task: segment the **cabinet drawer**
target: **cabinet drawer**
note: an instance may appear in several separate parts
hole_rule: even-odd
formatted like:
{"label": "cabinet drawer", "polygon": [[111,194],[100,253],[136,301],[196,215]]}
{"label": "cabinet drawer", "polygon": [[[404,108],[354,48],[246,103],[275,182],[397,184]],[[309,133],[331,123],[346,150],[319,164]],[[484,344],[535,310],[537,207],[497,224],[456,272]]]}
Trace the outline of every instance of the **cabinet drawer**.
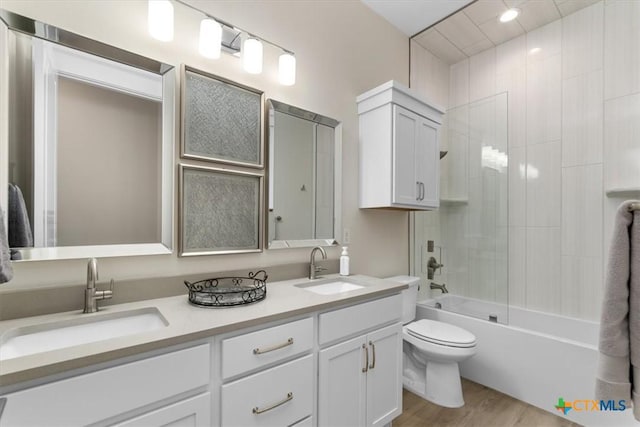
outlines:
{"label": "cabinet drawer", "polygon": [[319,343],[321,345],[371,329],[400,319],[402,312],[402,298],[400,294],[369,302],[325,313],[320,314],[319,319]]}
{"label": "cabinet drawer", "polygon": [[313,417],[308,417],[303,420],[302,420],[298,422],[291,426],[293,427],[312,427],[313,425]]}
{"label": "cabinet drawer", "polygon": [[222,386],[222,406],[221,423],[222,427],[233,426],[249,427],[254,426],[288,426],[310,415],[313,407],[313,377],[314,371],[312,354]]}
{"label": "cabinet drawer", "polygon": [[54,382],[6,395],[7,400],[0,422],[0,426],[20,426],[24,425],[61,426],[88,425],[197,388],[208,384],[210,379],[210,346],[206,344],[190,348]]}
{"label": "cabinet drawer", "polygon": [[211,426],[211,393],[205,393],[195,397],[181,401],[115,425],[114,427],[138,427],[161,426],[184,427],[206,427]]}
{"label": "cabinet drawer", "polygon": [[222,377],[226,379],[251,370],[309,351],[313,345],[313,318],[307,318],[301,320],[222,340]]}

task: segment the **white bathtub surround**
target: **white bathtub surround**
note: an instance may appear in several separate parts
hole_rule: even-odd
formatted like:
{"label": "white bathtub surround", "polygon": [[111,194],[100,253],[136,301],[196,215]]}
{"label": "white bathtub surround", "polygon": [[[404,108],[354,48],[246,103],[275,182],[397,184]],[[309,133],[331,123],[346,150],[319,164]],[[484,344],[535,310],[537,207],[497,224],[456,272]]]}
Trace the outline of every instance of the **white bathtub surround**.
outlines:
{"label": "white bathtub surround", "polygon": [[[632,388],[638,390],[640,377],[640,211],[631,209],[632,202],[640,204],[640,201],[627,201],[619,206],[613,233],[613,237],[608,258],[608,265],[601,319],[598,367],[596,382],[596,398],[606,400],[625,400],[629,403],[633,397],[634,415],[640,422],[640,395],[637,391],[631,392]],[[630,368],[633,375],[630,379]]]}
{"label": "white bathtub surround", "polygon": [[437,320],[461,327],[475,335],[478,342],[476,355],[459,365],[461,376],[499,391],[554,414],[583,425],[621,427],[638,425],[630,411],[619,412],[601,411],[570,411],[565,417],[555,409],[559,396],[568,401],[593,399],[595,380],[594,374],[597,363],[597,347],[598,323],[512,307],[509,308],[509,325],[498,324],[430,307],[435,301],[418,303],[417,317]]}

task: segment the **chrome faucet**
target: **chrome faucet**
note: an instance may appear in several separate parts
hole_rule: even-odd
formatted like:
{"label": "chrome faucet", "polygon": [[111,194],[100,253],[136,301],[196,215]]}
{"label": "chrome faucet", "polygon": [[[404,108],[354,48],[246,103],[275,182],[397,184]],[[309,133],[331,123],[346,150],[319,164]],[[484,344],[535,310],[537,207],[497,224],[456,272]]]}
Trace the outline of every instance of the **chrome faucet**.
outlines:
{"label": "chrome faucet", "polygon": [[446,287],[446,284],[441,284],[441,285],[434,282],[431,282],[430,285],[430,289],[432,289],[432,290],[436,289],[440,290],[443,294],[449,293],[449,292]]}
{"label": "chrome faucet", "polygon": [[309,279],[312,280],[316,278],[316,274],[322,271],[328,269],[320,266],[316,266],[315,261],[315,255],[317,251],[320,251],[323,259],[327,259],[327,255],[324,249],[319,246],[317,246],[312,249],[310,257],[309,274]]}
{"label": "chrome faucet", "polygon": [[98,279],[98,274],[97,261],[95,258],[91,258],[88,263],[87,270],[87,282],[85,292],[85,301],[83,313],[92,313],[99,310],[97,303],[97,300],[109,299],[112,298],[113,292],[113,287],[114,283],[113,278],[110,282],[110,290],[96,290],[96,282]]}

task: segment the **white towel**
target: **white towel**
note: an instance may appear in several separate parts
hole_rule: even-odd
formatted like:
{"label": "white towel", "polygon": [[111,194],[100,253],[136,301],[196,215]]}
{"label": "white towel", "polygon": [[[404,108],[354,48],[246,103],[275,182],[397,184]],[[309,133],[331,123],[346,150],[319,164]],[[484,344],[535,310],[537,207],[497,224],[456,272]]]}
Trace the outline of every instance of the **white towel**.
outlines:
{"label": "white towel", "polygon": [[5,283],[9,281],[13,278],[13,268],[12,270],[10,251],[8,244],[7,236],[5,228],[4,219],[4,212],[2,208],[0,208],[0,283]]}
{"label": "white towel", "polygon": [[627,404],[633,401],[635,419],[640,420],[640,211],[630,211],[628,206],[639,201],[627,201],[619,206],[616,216],[608,260],[600,327],[598,370],[596,380],[596,399],[611,400],[626,400]]}

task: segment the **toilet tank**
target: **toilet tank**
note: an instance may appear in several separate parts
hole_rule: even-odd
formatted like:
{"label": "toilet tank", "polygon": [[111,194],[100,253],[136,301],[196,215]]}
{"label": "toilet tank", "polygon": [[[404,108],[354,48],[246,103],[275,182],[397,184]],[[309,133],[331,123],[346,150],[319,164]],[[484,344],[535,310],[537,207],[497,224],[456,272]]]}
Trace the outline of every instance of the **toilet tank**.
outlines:
{"label": "toilet tank", "polygon": [[392,281],[409,285],[408,289],[402,291],[403,305],[402,323],[407,324],[415,319],[418,289],[420,282],[420,277],[410,276],[398,276],[390,277],[386,279]]}

